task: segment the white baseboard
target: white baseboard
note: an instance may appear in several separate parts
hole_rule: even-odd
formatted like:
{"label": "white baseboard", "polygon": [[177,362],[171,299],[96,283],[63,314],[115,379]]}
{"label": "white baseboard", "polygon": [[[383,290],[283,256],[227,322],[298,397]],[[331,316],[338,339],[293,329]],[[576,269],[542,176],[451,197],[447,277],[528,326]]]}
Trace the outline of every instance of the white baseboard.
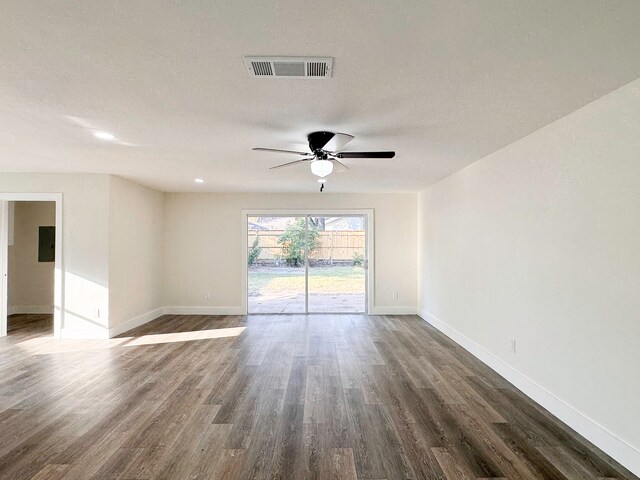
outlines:
{"label": "white baseboard", "polygon": [[425,311],[420,311],[419,316],[506,379],[522,392],[620,463],[635,474],[640,476],[640,452],[632,446],[548,391],[466,336],[436,317]]}
{"label": "white baseboard", "polygon": [[242,315],[243,313],[242,307],[217,307],[195,306],[168,306],[164,308],[164,314],[183,315]]}
{"label": "white baseboard", "polygon": [[[218,307],[196,306],[165,306],[146,313],[118,325],[109,329],[109,338],[112,338],[125,332],[149,322],[163,315],[242,315],[243,311],[242,307]],[[375,307],[374,311],[369,313],[372,315],[416,315],[416,308],[407,306],[384,306],[382,307]]]}
{"label": "white baseboard", "polygon": [[132,329],[147,323],[163,315],[164,313],[164,308],[160,307],[146,313],[133,318],[118,325],[110,328],[108,333],[110,338],[114,337]]}
{"label": "white baseboard", "polygon": [[8,315],[21,314],[53,314],[54,310],[54,305],[14,305],[8,307]]}
{"label": "white baseboard", "polygon": [[374,306],[369,313],[369,315],[416,315],[417,313],[416,307],[404,306]]}
{"label": "white baseboard", "polygon": [[[69,328],[61,330],[61,338],[72,339],[97,339],[112,338],[156,319],[163,315],[212,315],[216,316],[227,315],[242,315],[243,311],[242,307],[223,307],[189,306],[167,306],[158,308],[121,323],[107,330],[91,329],[71,329]],[[415,315],[416,311],[415,307],[403,306],[384,306],[375,308],[369,315]]]}
{"label": "white baseboard", "polygon": [[[244,315],[242,307],[213,307],[191,306],[168,306],[164,308],[164,314],[187,315]],[[369,315],[414,315],[418,312],[415,307],[405,306],[377,306],[372,309]]]}

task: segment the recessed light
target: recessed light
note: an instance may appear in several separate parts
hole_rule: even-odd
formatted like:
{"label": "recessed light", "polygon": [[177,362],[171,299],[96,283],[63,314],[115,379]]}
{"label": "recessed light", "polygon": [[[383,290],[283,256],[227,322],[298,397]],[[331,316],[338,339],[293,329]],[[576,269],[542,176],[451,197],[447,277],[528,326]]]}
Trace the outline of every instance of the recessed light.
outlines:
{"label": "recessed light", "polygon": [[194,182],[195,181],[197,183],[204,183],[204,179],[200,178],[195,178]]}
{"label": "recessed light", "polygon": [[107,141],[112,141],[116,139],[115,135],[109,132],[103,131],[94,131],[93,133],[96,138]]}

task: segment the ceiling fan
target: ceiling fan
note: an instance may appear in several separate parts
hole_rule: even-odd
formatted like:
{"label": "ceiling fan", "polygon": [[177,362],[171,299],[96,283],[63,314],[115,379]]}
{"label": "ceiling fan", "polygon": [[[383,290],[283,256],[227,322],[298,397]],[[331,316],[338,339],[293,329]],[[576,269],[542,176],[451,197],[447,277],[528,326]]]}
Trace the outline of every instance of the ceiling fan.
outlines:
{"label": "ceiling fan", "polygon": [[310,152],[263,148],[253,148],[254,151],[263,151],[298,155],[304,157],[299,159],[272,167],[269,169],[277,169],[291,166],[307,162],[310,162],[310,167],[313,174],[323,179],[334,171],[334,164],[343,170],[348,170],[347,166],[340,162],[341,159],[347,159],[356,158],[361,159],[392,158],[396,155],[394,151],[358,152],[340,150],[355,137],[351,135],[342,133],[336,133],[325,131],[311,132],[307,138]]}

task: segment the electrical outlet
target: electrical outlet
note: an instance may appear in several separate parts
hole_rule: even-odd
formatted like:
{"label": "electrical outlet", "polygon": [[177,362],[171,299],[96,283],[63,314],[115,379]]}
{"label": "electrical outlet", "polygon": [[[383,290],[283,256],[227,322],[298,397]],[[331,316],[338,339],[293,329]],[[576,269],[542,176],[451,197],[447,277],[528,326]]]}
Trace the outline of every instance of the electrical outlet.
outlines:
{"label": "electrical outlet", "polygon": [[209,292],[205,292],[204,297],[204,298],[208,300],[212,297],[211,296]]}
{"label": "electrical outlet", "polygon": [[511,339],[509,343],[510,343],[510,348],[512,352],[512,353],[516,353],[516,341],[515,339]]}
{"label": "electrical outlet", "polygon": [[394,292],[393,294],[393,298],[394,300],[398,300],[399,298],[399,294],[398,292]]}
{"label": "electrical outlet", "polygon": [[93,317],[96,318],[100,318],[100,309],[98,308],[94,308],[93,311]]}

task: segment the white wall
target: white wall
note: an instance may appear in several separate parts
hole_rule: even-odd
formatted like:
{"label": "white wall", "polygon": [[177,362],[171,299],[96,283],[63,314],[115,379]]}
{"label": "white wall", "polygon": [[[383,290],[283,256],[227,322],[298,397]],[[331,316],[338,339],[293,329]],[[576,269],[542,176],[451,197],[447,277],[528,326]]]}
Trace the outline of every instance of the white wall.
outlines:
{"label": "white wall", "polygon": [[109,281],[108,260],[108,175],[100,175],[0,173],[0,192],[13,193],[63,193],[63,256],[62,260],[64,281],[63,335],[74,336],[106,336],[108,320],[108,285]]}
{"label": "white wall", "polygon": [[53,313],[54,297],[54,262],[38,262],[39,226],[55,226],[55,202],[36,201],[38,202],[12,202],[14,212],[13,217],[9,219],[13,224],[13,239],[8,248],[8,313]]}
{"label": "white wall", "polygon": [[[640,216],[640,79],[606,96],[454,174],[424,191],[419,197],[420,305],[422,315],[521,385],[563,419],[640,474]],[[509,339],[517,339],[517,353],[510,352]]]}
{"label": "white wall", "polygon": [[[417,233],[417,194],[307,194],[164,194],[117,177],[101,175],[33,174],[6,174],[0,174],[0,192],[59,192],[63,194],[63,253],[62,258],[64,285],[63,336],[100,337],[117,334],[160,315],[162,306],[195,306],[239,310],[242,304],[241,263],[241,210],[246,209],[374,209],[376,254],[374,306],[380,311],[414,312],[417,304],[417,266],[415,257]],[[212,299],[205,302],[204,291],[212,292]],[[393,298],[393,292],[399,292],[398,300]]]}
{"label": "white wall", "polygon": [[109,327],[111,335],[123,332],[161,314],[155,310],[162,307],[163,244],[163,233],[164,199],[162,193],[112,175],[109,180],[109,299],[110,307]]}
{"label": "white wall", "polygon": [[[374,306],[381,310],[400,312],[415,312],[417,303],[417,267],[415,255],[417,248],[417,194],[181,194],[165,194],[164,299],[166,306],[194,306],[240,310],[242,303],[242,234],[241,213],[243,209],[358,209],[371,208],[375,210],[375,291]],[[204,292],[211,292],[211,300],[204,300]],[[393,298],[393,292],[399,292],[398,300]]]}

